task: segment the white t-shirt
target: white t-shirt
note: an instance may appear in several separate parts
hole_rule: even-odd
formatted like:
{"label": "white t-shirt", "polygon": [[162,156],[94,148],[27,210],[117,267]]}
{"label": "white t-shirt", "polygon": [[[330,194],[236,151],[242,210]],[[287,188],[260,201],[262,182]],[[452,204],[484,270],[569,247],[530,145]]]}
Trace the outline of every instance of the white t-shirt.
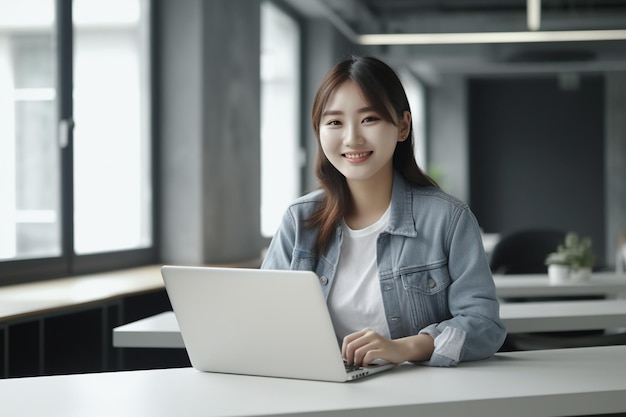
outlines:
{"label": "white t-shirt", "polygon": [[390,214],[389,207],[381,218],[375,223],[363,229],[357,230],[352,230],[343,222],[343,239],[340,256],[333,284],[328,297],[327,303],[338,340],[340,344],[346,335],[366,328],[370,328],[386,338],[390,337],[383,305],[376,259],[376,251],[377,237],[388,226]]}

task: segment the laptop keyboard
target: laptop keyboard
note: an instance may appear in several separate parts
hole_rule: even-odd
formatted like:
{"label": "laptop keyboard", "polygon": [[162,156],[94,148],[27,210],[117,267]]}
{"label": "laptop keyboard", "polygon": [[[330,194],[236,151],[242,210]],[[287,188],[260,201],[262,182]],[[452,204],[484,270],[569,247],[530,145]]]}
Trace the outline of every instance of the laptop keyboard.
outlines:
{"label": "laptop keyboard", "polygon": [[362,366],[357,364],[347,364],[345,361],[344,364],[346,372],[350,372],[355,371],[362,369]]}

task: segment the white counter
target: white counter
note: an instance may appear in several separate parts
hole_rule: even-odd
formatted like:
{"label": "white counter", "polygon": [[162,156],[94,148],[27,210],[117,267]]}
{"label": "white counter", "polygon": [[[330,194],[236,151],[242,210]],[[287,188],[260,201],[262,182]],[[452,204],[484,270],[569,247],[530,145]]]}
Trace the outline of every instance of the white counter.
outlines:
{"label": "white counter", "polygon": [[589,280],[580,282],[572,281],[556,284],[551,284],[547,274],[498,275],[494,275],[494,280],[498,297],[504,298],[527,297],[559,297],[582,296],[605,296],[609,298],[626,298],[626,275],[621,275],[611,272],[599,272],[593,274]]}
{"label": "white counter", "polygon": [[0,409],[2,416],[91,417],[166,417],[262,416],[277,415],[304,416],[445,416],[516,417],[581,415],[626,412],[626,346],[506,353],[501,353],[488,360],[462,364],[455,368],[433,368],[406,364],[395,369],[360,381],[345,383],[324,382],[203,373],[190,368],[11,379],[0,380]]}

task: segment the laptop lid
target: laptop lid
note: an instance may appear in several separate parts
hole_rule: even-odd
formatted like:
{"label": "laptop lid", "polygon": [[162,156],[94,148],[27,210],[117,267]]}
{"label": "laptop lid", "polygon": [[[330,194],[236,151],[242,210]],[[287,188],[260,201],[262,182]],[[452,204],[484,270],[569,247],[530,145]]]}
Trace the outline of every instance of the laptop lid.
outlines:
{"label": "laptop lid", "polygon": [[349,375],[345,369],[328,310],[316,274],[309,271],[283,271],[251,269],[173,266],[162,266],[162,275],[192,366],[202,371],[331,381],[346,381],[390,368],[392,364],[354,371]]}

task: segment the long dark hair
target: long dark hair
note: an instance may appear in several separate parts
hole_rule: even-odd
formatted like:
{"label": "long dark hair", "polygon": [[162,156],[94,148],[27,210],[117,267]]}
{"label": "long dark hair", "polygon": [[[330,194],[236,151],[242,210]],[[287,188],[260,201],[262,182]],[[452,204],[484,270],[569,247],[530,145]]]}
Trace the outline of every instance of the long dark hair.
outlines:
{"label": "long dark hair", "polygon": [[[316,248],[318,254],[324,253],[327,248],[340,221],[350,209],[352,204],[350,194],[345,177],[332,165],[323,152],[320,142],[320,124],[323,112],[332,93],[347,80],[351,80],[359,86],[367,101],[383,119],[397,126],[405,111],[410,111],[409,103],[402,85],[397,75],[387,64],[373,57],[356,57],[337,63],[326,75],[317,91],[312,108],[312,122],[317,141],[317,155],[315,165],[315,171],[320,183],[320,187],[325,190],[322,202],[309,219],[308,227],[318,229]],[[422,186],[437,186],[436,182],[419,168],[415,159],[413,149],[413,128],[410,125],[408,139],[397,143],[393,158],[393,167],[410,183]]]}

